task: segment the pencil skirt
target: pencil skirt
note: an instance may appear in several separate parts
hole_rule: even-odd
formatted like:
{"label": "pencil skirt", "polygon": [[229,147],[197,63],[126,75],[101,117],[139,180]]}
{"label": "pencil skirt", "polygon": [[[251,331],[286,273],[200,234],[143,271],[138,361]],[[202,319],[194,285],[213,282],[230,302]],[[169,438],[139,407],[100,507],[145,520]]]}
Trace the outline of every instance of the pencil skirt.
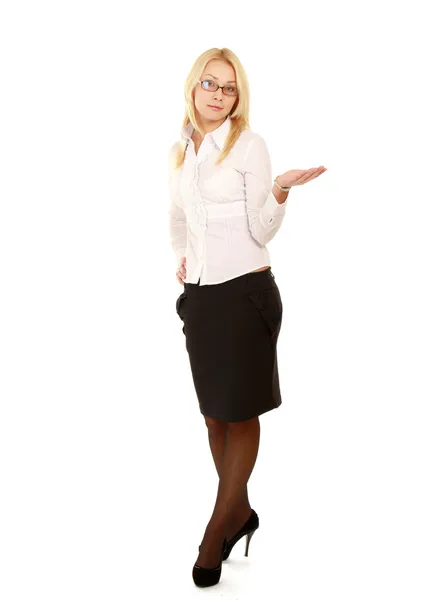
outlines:
{"label": "pencil skirt", "polygon": [[176,301],[176,311],[183,323],[182,330],[185,337],[185,346],[188,353],[191,371],[200,411],[205,416],[228,422],[244,421],[279,407],[282,403],[279,381],[277,354],[277,343],[282,321],[282,304],[280,292],[272,272],[270,268],[262,271],[247,273],[222,283],[205,285],[184,282],[184,290]]}

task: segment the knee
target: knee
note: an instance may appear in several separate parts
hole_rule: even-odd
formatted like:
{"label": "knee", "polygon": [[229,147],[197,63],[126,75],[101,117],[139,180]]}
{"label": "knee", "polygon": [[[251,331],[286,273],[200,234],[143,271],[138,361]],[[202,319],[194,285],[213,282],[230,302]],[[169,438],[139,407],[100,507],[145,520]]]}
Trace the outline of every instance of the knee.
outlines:
{"label": "knee", "polygon": [[236,432],[236,433],[240,432],[244,432],[254,428],[257,429],[260,425],[258,416],[244,421],[234,422],[229,422],[228,426],[230,433]]}
{"label": "knee", "polygon": [[227,422],[217,419],[205,416],[204,419],[210,435],[222,435],[226,433],[228,424]]}

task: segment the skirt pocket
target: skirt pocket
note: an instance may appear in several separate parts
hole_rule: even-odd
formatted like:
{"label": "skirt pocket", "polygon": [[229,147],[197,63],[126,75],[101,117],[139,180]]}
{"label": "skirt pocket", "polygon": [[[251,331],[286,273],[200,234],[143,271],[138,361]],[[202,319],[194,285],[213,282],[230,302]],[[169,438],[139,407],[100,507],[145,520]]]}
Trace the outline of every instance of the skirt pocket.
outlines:
{"label": "skirt pocket", "polygon": [[187,297],[187,292],[184,290],[179,296],[176,302],[176,311],[178,315],[183,322],[184,323],[182,329],[182,330],[185,335],[185,326],[183,308],[183,304],[185,304],[185,301]]}
{"label": "skirt pocket", "polygon": [[246,295],[248,299],[254,307],[262,320],[269,335],[272,346],[275,347],[281,326],[283,308],[279,289],[276,285],[266,289],[252,290]]}

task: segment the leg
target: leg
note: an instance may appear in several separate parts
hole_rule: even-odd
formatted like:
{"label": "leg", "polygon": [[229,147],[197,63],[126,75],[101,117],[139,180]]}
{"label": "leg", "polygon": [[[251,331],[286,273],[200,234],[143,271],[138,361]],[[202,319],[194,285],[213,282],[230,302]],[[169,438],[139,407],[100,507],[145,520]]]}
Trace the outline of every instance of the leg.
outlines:
{"label": "leg", "polygon": [[[209,443],[217,472],[219,477],[221,477],[221,470],[228,428],[228,423],[220,420],[208,417],[204,417],[208,431],[208,435]],[[245,484],[239,501],[236,506],[235,510],[230,513],[226,529],[226,535],[227,539],[231,539],[247,520],[251,513],[251,507],[249,502],[247,485]]]}
{"label": "leg", "polygon": [[221,465],[225,446],[228,423],[220,420],[209,417],[204,417],[208,432],[208,438],[210,447],[218,475],[220,478]]}
{"label": "leg", "polygon": [[201,567],[213,567],[218,564],[220,557],[221,542],[232,514],[239,506],[242,500],[247,482],[253,470],[258,452],[260,435],[260,425],[258,417],[246,421],[228,424],[224,451],[220,468],[220,477],[216,501],[212,515],[205,532],[197,562]]}

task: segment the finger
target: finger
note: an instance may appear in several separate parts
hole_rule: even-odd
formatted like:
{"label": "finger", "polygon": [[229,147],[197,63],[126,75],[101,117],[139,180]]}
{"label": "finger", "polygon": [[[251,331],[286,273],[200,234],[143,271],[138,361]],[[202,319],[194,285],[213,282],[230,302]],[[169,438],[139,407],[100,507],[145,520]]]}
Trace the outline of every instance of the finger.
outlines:
{"label": "finger", "polygon": [[308,176],[312,173],[312,169],[311,169],[303,171],[297,178],[297,181],[300,182],[303,178]]}
{"label": "finger", "polygon": [[322,170],[323,169],[319,168],[314,171],[310,177],[310,178],[314,178],[321,174]]}
{"label": "finger", "polygon": [[304,181],[304,183],[306,183],[316,178],[317,178],[320,173],[315,173],[313,174]]}
{"label": "finger", "polygon": [[312,180],[317,177],[325,171],[321,170],[314,173],[303,182],[303,183],[307,183],[307,182]]}
{"label": "finger", "polygon": [[298,184],[301,184],[306,182],[312,177],[313,173],[313,169],[309,169],[311,170],[306,171],[306,173],[301,176],[297,181]]}
{"label": "finger", "polygon": [[316,177],[323,173],[326,169],[324,166],[321,166],[316,169],[315,169],[313,174],[315,178]]}

